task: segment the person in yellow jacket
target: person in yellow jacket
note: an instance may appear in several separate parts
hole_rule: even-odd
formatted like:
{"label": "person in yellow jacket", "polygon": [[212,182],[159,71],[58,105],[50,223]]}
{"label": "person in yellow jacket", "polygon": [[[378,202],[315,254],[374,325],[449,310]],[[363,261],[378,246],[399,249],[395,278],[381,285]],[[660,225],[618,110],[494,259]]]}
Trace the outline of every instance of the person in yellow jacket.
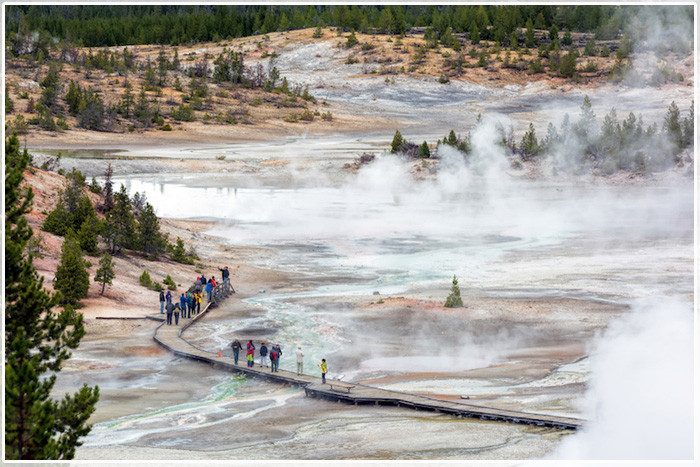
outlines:
{"label": "person in yellow jacket", "polygon": [[195,292],[196,313],[197,314],[201,313],[200,312],[202,300],[202,294],[199,292]]}
{"label": "person in yellow jacket", "polygon": [[326,384],[326,378],[327,368],[327,364],[325,359],[322,359],[322,360],[321,364],[317,365],[321,368],[322,384]]}

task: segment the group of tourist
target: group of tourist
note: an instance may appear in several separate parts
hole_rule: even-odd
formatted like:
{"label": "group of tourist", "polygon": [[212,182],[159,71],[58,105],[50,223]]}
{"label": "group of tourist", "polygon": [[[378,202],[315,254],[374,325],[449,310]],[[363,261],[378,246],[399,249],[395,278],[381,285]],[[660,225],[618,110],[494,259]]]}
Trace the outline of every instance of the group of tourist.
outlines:
{"label": "group of tourist", "polygon": [[[269,357],[271,373],[279,371],[279,361],[282,355],[282,351],[280,345],[273,345],[268,349],[264,341],[262,342],[259,350],[260,362],[260,367],[267,367],[267,361]],[[250,369],[254,367],[254,360],[256,347],[250,339],[246,345],[246,355],[247,365]],[[238,365],[239,356],[242,346],[238,339],[235,339],[231,344],[235,364]]]}
{"label": "group of tourist", "polygon": [[[207,280],[205,275],[203,274],[196,278],[193,289],[181,294],[179,303],[173,303],[173,295],[169,289],[166,293],[165,288],[161,288],[159,299],[160,299],[160,314],[166,314],[166,324],[171,326],[174,317],[175,325],[179,325],[179,319],[190,319],[200,313],[203,296],[203,292],[207,292],[207,301],[211,303],[213,291],[218,286],[214,276]],[[222,282],[225,283],[229,280],[229,273],[228,266],[219,269],[222,273]]]}
{"label": "group of tourist", "polygon": [[[267,361],[269,357],[271,372],[279,372],[279,362],[283,352],[279,344],[273,345],[269,348],[263,341],[259,347],[260,367],[267,367]],[[247,367],[254,368],[254,362],[256,347],[251,339],[246,345],[246,353]],[[300,345],[296,351],[296,361],[297,375],[303,375],[303,360],[304,354]],[[244,348],[237,338],[231,344],[235,364],[238,365],[239,355]],[[318,365],[321,369],[323,385],[325,383],[325,376],[327,372],[327,367],[326,360],[322,359],[322,363]]]}
{"label": "group of tourist", "polygon": [[164,294],[164,289],[161,289],[161,303],[161,309],[165,304],[166,322],[167,325],[172,325],[173,317],[175,321],[175,325],[179,325],[179,318],[190,319],[201,311],[202,294],[197,292],[190,292],[182,293],[178,303],[173,303],[170,291],[166,294]]}
{"label": "group of tourist", "polygon": [[[166,325],[172,325],[173,316],[177,327],[180,317],[190,319],[200,312],[203,297],[202,288],[206,292],[208,301],[212,302],[212,293],[217,284],[214,276],[207,280],[203,274],[195,279],[193,291],[182,293],[178,303],[173,303],[170,289],[166,293],[164,288],[161,288],[160,295],[161,314],[166,313]],[[260,366],[267,367],[268,358],[271,372],[278,372],[280,359],[282,355],[282,350],[279,344],[272,345],[269,349],[263,341],[259,348]],[[253,368],[256,347],[251,339],[246,345],[246,360],[248,368]],[[243,348],[239,340],[235,339],[231,344],[235,364],[238,365],[239,355]],[[297,375],[303,375],[303,360],[304,354],[299,346],[296,352]],[[318,366],[321,368],[322,384],[326,383],[327,364],[324,358]],[[229,267],[219,268],[222,274],[222,283],[229,281]]]}

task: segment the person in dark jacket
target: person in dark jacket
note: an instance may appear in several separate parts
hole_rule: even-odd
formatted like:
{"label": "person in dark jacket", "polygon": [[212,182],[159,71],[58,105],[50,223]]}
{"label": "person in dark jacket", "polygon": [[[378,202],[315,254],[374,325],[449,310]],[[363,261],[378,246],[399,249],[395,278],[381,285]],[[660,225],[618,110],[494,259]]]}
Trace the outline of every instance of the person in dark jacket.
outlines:
{"label": "person in dark jacket", "polygon": [[239,354],[239,353],[242,349],[242,345],[240,343],[238,339],[235,339],[233,343],[231,345],[233,352],[234,360],[236,365],[238,364]]}
{"label": "person in dark jacket", "polygon": [[160,313],[162,314],[164,313],[165,301],[166,303],[165,297],[164,288],[161,288],[160,295]]}
{"label": "person in dark jacket", "polygon": [[271,372],[273,372],[278,371],[277,367],[278,359],[278,355],[274,346],[272,346],[269,355]]}
{"label": "person in dark jacket", "polygon": [[188,292],[187,302],[188,308],[188,318],[189,320],[192,316],[194,312],[195,302],[194,295],[192,292]]}
{"label": "person in dark jacket", "polygon": [[172,325],[172,322],[173,312],[179,307],[171,302],[168,302],[165,307],[166,309],[166,318],[167,325]]}
{"label": "person in dark jacket", "polygon": [[266,364],[268,352],[268,348],[266,346],[264,342],[262,342],[259,352],[260,356],[260,366],[263,367],[267,366]]}
{"label": "person in dark jacket", "polygon": [[187,307],[187,300],[184,293],[182,293],[180,299],[180,310],[181,316],[184,320]]}

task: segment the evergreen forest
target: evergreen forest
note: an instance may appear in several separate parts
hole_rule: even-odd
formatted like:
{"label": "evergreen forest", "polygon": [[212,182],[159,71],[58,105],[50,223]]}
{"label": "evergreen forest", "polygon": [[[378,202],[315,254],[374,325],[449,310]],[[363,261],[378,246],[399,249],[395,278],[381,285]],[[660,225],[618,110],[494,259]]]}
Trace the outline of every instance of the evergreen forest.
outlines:
{"label": "evergreen forest", "polygon": [[80,47],[94,47],[149,44],[174,45],[206,41],[215,41],[288,30],[316,27],[337,27],[347,31],[401,34],[414,27],[431,27],[441,36],[449,29],[457,33],[479,34],[480,39],[501,42],[517,28],[549,29],[555,27],[562,31],[592,32],[598,40],[614,39],[622,34],[643,34],[646,21],[659,21],[663,24],[672,24],[682,21],[693,22],[693,6],[669,7],[649,7],[640,5],[375,5],[107,5],[14,5],[5,8],[6,39],[14,53],[21,52],[17,47],[29,32],[40,33],[47,41],[51,38],[69,41]]}

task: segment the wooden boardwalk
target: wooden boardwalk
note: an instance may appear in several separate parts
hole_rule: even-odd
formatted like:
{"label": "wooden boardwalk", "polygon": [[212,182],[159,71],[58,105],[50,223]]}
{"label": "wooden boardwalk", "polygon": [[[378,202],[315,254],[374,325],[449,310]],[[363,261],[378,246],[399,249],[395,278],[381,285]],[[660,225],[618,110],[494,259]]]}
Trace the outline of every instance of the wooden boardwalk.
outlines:
{"label": "wooden boardwalk", "polygon": [[237,366],[232,356],[222,355],[201,349],[187,342],[182,336],[184,331],[206,315],[211,310],[208,303],[200,314],[189,320],[181,320],[182,326],[167,326],[164,321],[157,329],[154,335],[154,340],[175,354],[184,357],[211,364],[217,367],[255,378],[262,378],[279,383],[297,385],[304,388],[307,396],[359,405],[390,405],[420,410],[426,410],[482,420],[524,424],[570,430],[577,430],[584,422],[579,419],[490,408],[467,403],[445,401],[415,394],[386,390],[365,385],[343,382],[353,386],[351,390],[343,389],[331,389],[328,384],[321,384],[321,378],[308,375],[298,375],[294,372],[282,370],[272,373],[268,367],[262,368],[258,364],[253,368],[248,368],[245,358],[245,348],[242,353]]}

